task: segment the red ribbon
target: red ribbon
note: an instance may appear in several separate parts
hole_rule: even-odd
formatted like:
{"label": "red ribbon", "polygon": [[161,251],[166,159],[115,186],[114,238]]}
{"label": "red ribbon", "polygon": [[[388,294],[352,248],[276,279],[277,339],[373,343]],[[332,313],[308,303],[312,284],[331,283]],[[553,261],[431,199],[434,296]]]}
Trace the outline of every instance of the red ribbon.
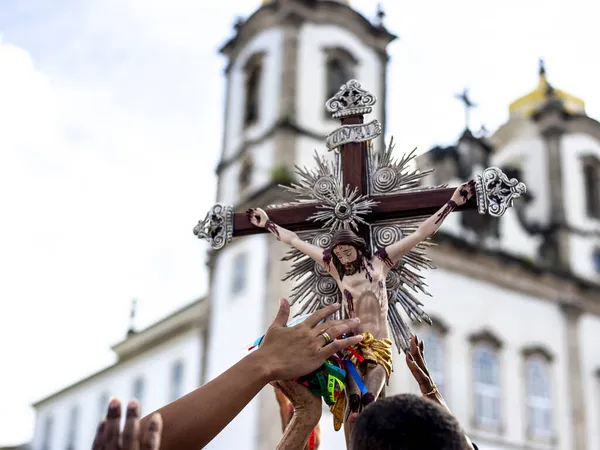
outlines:
{"label": "red ribbon", "polygon": [[364,358],[352,347],[348,347],[347,350],[351,352],[356,358],[358,362],[364,362]]}

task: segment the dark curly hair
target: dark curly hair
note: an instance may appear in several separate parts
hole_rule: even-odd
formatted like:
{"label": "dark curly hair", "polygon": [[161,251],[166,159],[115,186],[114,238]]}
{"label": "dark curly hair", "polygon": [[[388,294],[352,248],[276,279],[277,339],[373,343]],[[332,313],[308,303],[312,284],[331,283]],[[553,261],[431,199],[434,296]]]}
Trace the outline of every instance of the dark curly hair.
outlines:
{"label": "dark curly hair", "polygon": [[367,406],[357,418],[352,434],[350,450],[464,450],[468,448],[465,436],[456,418],[439,405],[430,400],[411,394],[401,394],[382,399]]}

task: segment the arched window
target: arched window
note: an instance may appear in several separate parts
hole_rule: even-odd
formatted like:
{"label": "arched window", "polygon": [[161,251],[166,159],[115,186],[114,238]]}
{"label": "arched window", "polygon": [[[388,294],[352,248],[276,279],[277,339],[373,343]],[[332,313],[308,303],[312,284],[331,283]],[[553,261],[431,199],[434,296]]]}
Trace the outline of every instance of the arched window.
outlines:
{"label": "arched window", "polygon": [[103,392],[99,397],[97,421],[98,423],[102,421],[102,420],[106,414],[108,405],[110,398],[108,393],[107,392]]}
{"label": "arched window", "polygon": [[50,450],[53,446],[53,441],[54,421],[53,417],[50,415],[45,418],[43,436],[42,446],[42,450]]}
{"label": "arched window", "polygon": [[75,450],[77,446],[77,432],[79,428],[79,406],[73,406],[70,411],[69,418],[69,424],[67,437],[67,441],[66,450]]}
{"label": "arched window", "polygon": [[171,370],[170,397],[170,401],[174,401],[180,398],[183,392],[183,384],[184,366],[182,361],[176,361],[172,366]]}
{"label": "arched window", "polygon": [[498,346],[494,342],[484,341],[476,342],[473,352],[473,356],[472,365],[475,395],[475,420],[477,425],[487,428],[497,428],[500,426],[501,414],[501,395],[500,372],[498,353]]}
{"label": "arched window", "polygon": [[443,333],[439,328],[431,328],[419,333],[419,337],[423,340],[424,348],[424,354],[428,369],[433,380],[441,394],[444,395],[445,385],[445,345]]}
{"label": "arched window", "polygon": [[357,63],[356,59],[351,54],[345,50],[340,48],[332,48],[326,50],[326,102],[339,91],[341,86],[351,79],[355,78],[355,67]]}
{"label": "arched window", "polygon": [[245,83],[244,122],[244,126],[250,126],[257,122],[259,117],[260,103],[260,94],[263,69],[263,54],[256,54],[250,57],[244,68],[245,78]]}
{"label": "arched window", "polygon": [[142,414],[144,409],[143,406],[145,398],[144,399],[145,393],[145,381],[143,377],[138,377],[133,381],[132,397],[138,401],[139,403]]}
{"label": "arched window", "polygon": [[533,438],[540,437],[549,437],[552,433],[552,406],[550,372],[550,361],[548,357],[541,353],[534,353],[526,356],[526,395],[528,434]]}

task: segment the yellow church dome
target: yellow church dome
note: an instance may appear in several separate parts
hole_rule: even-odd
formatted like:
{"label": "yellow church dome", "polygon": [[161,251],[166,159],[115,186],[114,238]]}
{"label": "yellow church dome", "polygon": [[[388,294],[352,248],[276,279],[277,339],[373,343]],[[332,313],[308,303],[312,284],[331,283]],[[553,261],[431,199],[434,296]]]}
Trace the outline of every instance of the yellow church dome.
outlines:
{"label": "yellow church dome", "polygon": [[509,107],[509,112],[511,116],[530,116],[550,99],[552,98],[560,100],[563,104],[565,109],[571,113],[583,113],[585,110],[585,104],[583,100],[564,91],[555,88],[551,86],[546,77],[546,73],[543,60],[540,60],[539,81],[537,88],[528,94],[512,102]]}

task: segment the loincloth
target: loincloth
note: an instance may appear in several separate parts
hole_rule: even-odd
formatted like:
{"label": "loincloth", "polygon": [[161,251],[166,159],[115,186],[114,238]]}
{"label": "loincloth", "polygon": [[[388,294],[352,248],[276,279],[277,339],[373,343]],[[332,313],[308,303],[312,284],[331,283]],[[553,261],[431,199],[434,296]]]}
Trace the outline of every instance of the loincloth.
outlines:
{"label": "loincloth", "polygon": [[379,364],[385,369],[388,382],[391,375],[392,369],[392,342],[388,339],[375,339],[372,333],[362,332],[363,340],[356,345],[355,350],[365,359],[361,363],[356,356],[350,352],[346,352],[345,359],[350,360],[364,375],[372,367]]}

